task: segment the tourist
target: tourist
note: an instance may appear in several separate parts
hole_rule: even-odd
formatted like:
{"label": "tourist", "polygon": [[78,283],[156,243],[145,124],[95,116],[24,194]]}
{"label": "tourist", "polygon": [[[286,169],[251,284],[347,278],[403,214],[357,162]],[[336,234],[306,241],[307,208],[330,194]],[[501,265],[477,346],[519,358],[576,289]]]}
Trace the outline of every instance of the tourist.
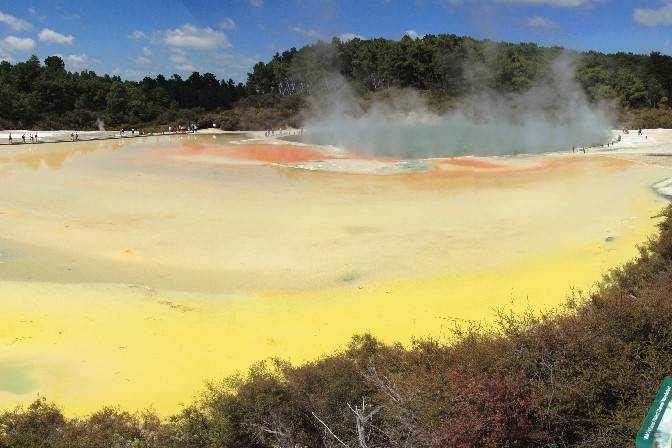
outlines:
{"label": "tourist", "polygon": [[71,139],[74,143],[75,140],[75,136],[74,133],[71,133]]}
{"label": "tourist", "polygon": [[24,144],[26,143],[26,139],[25,132],[22,136],[22,140]]}
{"label": "tourist", "polygon": [[11,133],[10,134],[9,132],[8,141],[10,145],[14,142],[13,141]]}

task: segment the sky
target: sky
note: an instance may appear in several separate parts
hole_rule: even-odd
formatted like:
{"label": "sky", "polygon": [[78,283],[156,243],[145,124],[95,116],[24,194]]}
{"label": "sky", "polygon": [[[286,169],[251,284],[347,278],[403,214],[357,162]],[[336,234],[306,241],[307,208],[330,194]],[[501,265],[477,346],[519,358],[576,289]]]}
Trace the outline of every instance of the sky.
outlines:
{"label": "sky", "polygon": [[546,46],[557,45],[577,50],[620,51],[643,53],[654,51],[672,55],[672,0],[285,0],[66,0],[0,0],[0,60],[21,61],[35,53],[42,59],[50,55],[61,55],[70,71],[86,69],[134,80],[159,74],[188,76],[192,71],[210,72],[222,78],[245,82],[247,71],[259,60],[267,61],[277,52],[337,36],[342,39],[382,37],[399,40],[404,34],[416,39],[427,34],[447,33],[512,42],[534,42]]}

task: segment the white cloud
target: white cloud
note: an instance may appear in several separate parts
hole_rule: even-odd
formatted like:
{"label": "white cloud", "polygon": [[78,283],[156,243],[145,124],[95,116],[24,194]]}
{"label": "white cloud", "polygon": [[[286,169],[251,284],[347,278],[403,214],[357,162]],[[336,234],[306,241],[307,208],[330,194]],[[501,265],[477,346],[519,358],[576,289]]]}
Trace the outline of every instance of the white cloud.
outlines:
{"label": "white cloud", "polygon": [[226,66],[227,68],[240,69],[249,69],[258,62],[258,59],[248,57],[239,55],[231,54],[225,53],[227,54],[215,54],[212,59],[215,64],[222,65]]}
{"label": "white cloud", "polygon": [[347,42],[353,39],[357,38],[362,40],[366,39],[362,36],[357,34],[351,33],[345,33],[338,36],[341,41],[343,42]]}
{"label": "white cloud", "polygon": [[189,62],[185,51],[177,48],[172,48],[171,51],[170,60],[174,62],[174,63],[181,64],[187,63]]}
{"label": "white cloud", "polygon": [[31,24],[24,20],[8,14],[0,12],[0,22],[1,22],[9,26],[12,30],[17,31],[29,31],[33,28]]}
{"label": "white cloud", "polygon": [[209,27],[200,28],[188,23],[181,27],[170,30],[165,30],[155,33],[154,40],[172,47],[187,48],[198,50],[209,50],[232,47],[226,35],[222,32],[216,31]]}
{"label": "white cloud", "polygon": [[296,26],[292,28],[292,31],[305,37],[311,40],[318,40],[323,39],[323,36],[318,31],[311,29],[304,29],[300,27]]}
{"label": "white cloud", "polygon": [[139,40],[146,39],[149,37],[142,31],[138,30],[134,30],[129,36],[130,38],[134,40]]}
{"label": "white cloud", "polygon": [[249,57],[244,55],[228,53],[215,53],[205,60],[203,71],[208,71],[214,73],[221,79],[232,79],[236,81],[244,81],[254,65],[260,59]]}
{"label": "white cloud", "polygon": [[423,35],[418,34],[415,30],[408,30],[404,32],[403,36],[407,36],[414,40],[416,39],[420,39],[425,36]]}
{"label": "white cloud", "polygon": [[255,8],[261,8],[263,5],[263,0],[248,0],[250,5],[254,7]]}
{"label": "white cloud", "polygon": [[68,66],[75,69],[81,69],[89,67],[96,62],[84,53],[78,54],[73,54],[65,56],[60,54],[55,55],[61,57]]}
{"label": "white cloud", "polygon": [[143,47],[142,50],[143,55],[146,56],[152,56],[153,53],[152,52],[149,48],[145,47]]}
{"label": "white cloud", "polygon": [[672,24],[672,3],[669,2],[658,9],[636,8],[633,13],[633,20],[637,23],[641,25],[650,27],[664,25],[668,25]]}
{"label": "white cloud", "polygon": [[[45,21],[47,17],[45,15],[41,15],[37,13],[39,12],[33,7],[30,7],[26,10],[28,10],[29,14],[39,21],[41,22]],[[32,30],[32,25],[31,28]]]}
{"label": "white cloud", "polygon": [[152,62],[151,59],[145,56],[138,56],[134,58],[132,58],[132,61],[137,64],[149,64]]}
{"label": "white cloud", "polygon": [[176,65],[176,68],[182,71],[188,72],[192,72],[197,71],[196,67],[192,64],[191,63],[188,63],[184,64]]}
{"label": "white cloud", "polygon": [[558,28],[558,25],[553,21],[547,18],[539,16],[534,16],[536,17],[531,17],[527,19],[527,26],[534,28],[549,29],[553,29]]}
{"label": "white cloud", "polygon": [[70,45],[74,43],[75,38],[71,35],[64,35],[48,28],[44,28],[43,30],[38,33],[38,39],[43,42]]}
{"label": "white cloud", "polygon": [[236,24],[234,20],[230,18],[227,18],[219,22],[218,26],[223,29],[232,30],[236,29]]}
{"label": "white cloud", "polygon": [[170,59],[175,64],[175,68],[181,71],[191,72],[196,71],[196,67],[187,57],[187,52],[179,48],[171,48],[171,52]]}
{"label": "white cloud", "polygon": [[35,40],[28,38],[21,38],[13,36],[8,36],[0,41],[0,49],[5,52],[22,51],[28,51],[32,50],[35,46]]}

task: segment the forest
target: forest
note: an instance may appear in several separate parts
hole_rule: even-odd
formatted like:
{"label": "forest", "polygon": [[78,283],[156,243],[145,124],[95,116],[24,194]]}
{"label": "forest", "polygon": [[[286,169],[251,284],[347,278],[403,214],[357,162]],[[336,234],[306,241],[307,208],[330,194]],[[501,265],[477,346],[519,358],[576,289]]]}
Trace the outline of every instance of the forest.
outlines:
{"label": "forest", "polygon": [[61,57],[49,56],[42,62],[34,55],[26,61],[13,64],[6,61],[0,62],[0,128],[57,129],[61,128],[95,129],[99,119],[112,128],[161,126],[177,122],[216,123],[226,130],[247,130],[300,125],[302,110],[309,95],[330,87],[335,75],[343,76],[363,100],[384,90],[412,88],[431,99],[430,103],[442,108],[450,107],[466,96],[486,90],[502,94],[521,92],[544,80],[552,66],[552,61],[562,54],[568,54],[576,60],[575,76],[591,101],[609,104],[624,125],[643,127],[672,127],[671,103],[672,93],[672,57],[655,52],[648,55],[625,53],[574,52],[557,47],[545,48],[532,43],[504,43],[445,34],[414,39],[407,36],[398,41],[380,38],[367,40],[353,39],[344,42],[337,38],[278,53],[268,62],[258,62],[249,73],[245,84],[218,78],[211,73],[193,73],[184,80],[180,75],[147,77],[139,81],[122,80],[119,76],[99,75],[92,71],[68,72]]}

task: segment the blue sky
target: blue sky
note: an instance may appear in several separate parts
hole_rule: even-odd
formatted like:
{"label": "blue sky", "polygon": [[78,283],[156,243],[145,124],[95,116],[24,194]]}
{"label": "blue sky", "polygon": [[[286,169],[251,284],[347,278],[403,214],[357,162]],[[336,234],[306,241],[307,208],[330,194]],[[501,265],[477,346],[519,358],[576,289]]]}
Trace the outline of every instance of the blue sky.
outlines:
{"label": "blue sky", "polygon": [[397,39],[404,35],[421,36],[428,33],[450,33],[517,42],[529,41],[581,50],[648,52],[655,51],[672,54],[672,0],[302,0],[115,0],[0,0],[0,59],[20,62],[35,52],[41,59],[55,53],[63,57],[69,70],[92,69],[99,73],[120,74],[123,78],[136,79],[161,73],[188,75],[191,71],[212,72],[221,77],[244,81],[248,70],[257,60],[268,60],[275,52],[334,36],[383,37]]}

